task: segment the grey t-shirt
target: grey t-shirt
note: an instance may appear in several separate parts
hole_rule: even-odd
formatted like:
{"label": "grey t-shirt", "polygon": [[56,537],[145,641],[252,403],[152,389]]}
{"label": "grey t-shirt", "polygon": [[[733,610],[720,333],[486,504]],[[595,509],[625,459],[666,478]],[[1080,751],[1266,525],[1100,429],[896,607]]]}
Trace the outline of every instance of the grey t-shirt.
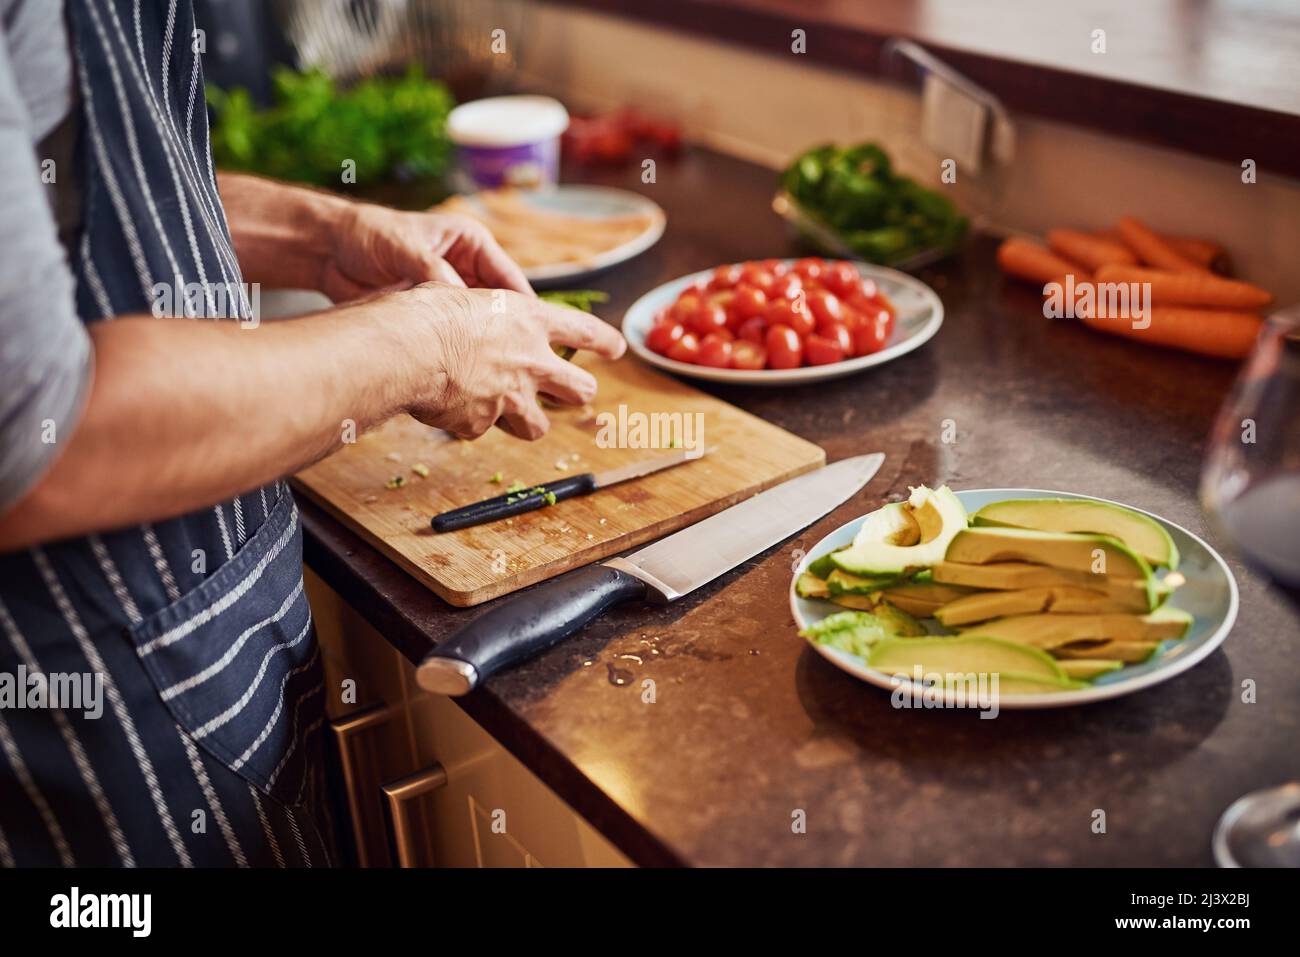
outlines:
{"label": "grey t-shirt", "polygon": [[0,513],[16,503],[47,470],[74,429],[89,390],[92,366],[91,342],[76,310],[74,283],[53,210],[60,197],[67,197],[77,175],[70,161],[68,123],[73,101],[74,78],[62,3],[51,0],[0,0]]}

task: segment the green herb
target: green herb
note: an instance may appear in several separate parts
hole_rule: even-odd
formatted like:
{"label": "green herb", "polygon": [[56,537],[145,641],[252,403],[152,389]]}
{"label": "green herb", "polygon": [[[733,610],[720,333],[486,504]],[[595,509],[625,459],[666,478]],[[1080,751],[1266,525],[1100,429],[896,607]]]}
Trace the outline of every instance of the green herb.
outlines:
{"label": "green herb", "polygon": [[556,504],[557,499],[554,493],[543,486],[536,486],[530,489],[522,485],[522,483],[517,482],[509,488],[509,492],[522,493],[508,496],[505,504],[511,504],[536,496],[542,497],[548,506]]}
{"label": "green herb", "polygon": [[[605,303],[609,298],[608,294],[602,291],[594,290],[552,290],[539,293],[539,298],[548,302],[573,308],[589,313],[593,312],[593,303]],[[576,350],[571,346],[552,345],[553,351],[563,359],[568,360],[575,354]]]}
{"label": "green herb", "polygon": [[545,301],[574,308],[589,313],[593,311],[592,304],[608,302],[609,294],[598,290],[552,290],[539,293],[539,297]]}
{"label": "green herb", "polygon": [[419,65],[411,65],[401,77],[368,77],[341,91],[330,76],[319,70],[300,72],[281,66],[273,72],[274,106],[260,110],[243,87],[223,91],[209,84],[206,95],[217,117],[212,132],[213,156],[221,168],[251,171],[282,179],[324,185],[340,185],[347,160],[354,164],[355,182],[362,185],[395,177],[438,177],[446,170],[451,156],[451,145],[446,132],[446,118],[455,101],[444,83],[426,78]]}
{"label": "green herb", "polygon": [[498,471],[491,476],[488,481],[493,484],[500,484],[503,480],[503,476],[502,472]]}
{"label": "green herb", "polygon": [[968,222],[947,197],[893,171],[889,156],[875,143],[864,143],[849,147],[821,146],[800,155],[781,175],[781,185],[811,217],[834,231],[857,255],[868,261],[887,264],[897,262],[928,250],[953,250],[966,232]]}
{"label": "green herb", "polygon": [[390,490],[400,489],[402,487],[406,484],[406,478],[402,475],[396,475],[387,480],[385,487]]}
{"label": "green herb", "polygon": [[509,493],[515,493],[525,491],[528,487],[517,479],[505,490]]}

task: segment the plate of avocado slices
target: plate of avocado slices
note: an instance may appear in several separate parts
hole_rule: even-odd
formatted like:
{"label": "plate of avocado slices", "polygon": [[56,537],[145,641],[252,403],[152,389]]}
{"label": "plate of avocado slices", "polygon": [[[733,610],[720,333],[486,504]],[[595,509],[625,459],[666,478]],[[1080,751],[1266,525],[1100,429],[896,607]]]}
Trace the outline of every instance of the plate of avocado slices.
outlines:
{"label": "plate of avocado slices", "polygon": [[891,503],[840,527],[814,546],[798,567],[790,591],[791,608],[801,636],[833,664],[867,682],[892,691],[901,687],[953,708],[993,693],[1001,708],[1050,708],[1110,699],[1151,687],[1195,666],[1224,641],[1238,614],[1238,588],[1226,562],[1198,536],[1159,516],[1115,502],[1074,493],[1031,489],[957,490],[919,486],[902,502]]}

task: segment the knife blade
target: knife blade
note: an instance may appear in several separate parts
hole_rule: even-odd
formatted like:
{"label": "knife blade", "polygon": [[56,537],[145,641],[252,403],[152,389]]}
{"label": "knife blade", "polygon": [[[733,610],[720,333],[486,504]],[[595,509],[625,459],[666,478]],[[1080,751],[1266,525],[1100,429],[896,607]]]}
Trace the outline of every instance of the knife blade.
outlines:
{"label": "knife blade", "polygon": [[453,531],[529,512],[565,499],[587,494],[612,485],[638,478],[700,458],[713,452],[716,446],[701,450],[683,449],[595,473],[584,473],[486,499],[439,513],[431,519],[431,527],[438,532]]}
{"label": "knife blade", "polygon": [[542,651],[575,632],[618,603],[636,599],[664,603],[678,599],[816,521],[855,494],[875,475],[885,458],[881,452],[847,459],[787,481],[628,555],[573,571],[492,607],[448,637],[424,657],[417,671],[417,683],[431,692],[456,696],[468,693],[494,673]]}

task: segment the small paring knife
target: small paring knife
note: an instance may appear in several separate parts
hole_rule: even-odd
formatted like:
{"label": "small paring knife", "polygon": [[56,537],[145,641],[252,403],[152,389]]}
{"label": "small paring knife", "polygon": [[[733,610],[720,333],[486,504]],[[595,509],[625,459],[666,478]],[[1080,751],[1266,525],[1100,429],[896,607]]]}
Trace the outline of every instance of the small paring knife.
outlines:
{"label": "small paring knife", "polygon": [[605,487],[638,478],[700,458],[715,450],[711,447],[700,451],[689,449],[676,450],[648,459],[596,473],[584,473],[517,491],[510,492],[440,513],[431,519],[432,528],[438,532],[449,532],[536,510],[561,500],[588,494]]}
{"label": "small paring knife", "polygon": [[784,482],[633,553],[573,571],[496,604],[449,636],[424,657],[417,671],[417,681],[426,691],[453,696],[467,694],[494,673],[527,659],[571,635],[616,604],[634,599],[662,604],[676,600],[806,527],[855,495],[877,473],[885,455],[876,453],[844,460]]}

